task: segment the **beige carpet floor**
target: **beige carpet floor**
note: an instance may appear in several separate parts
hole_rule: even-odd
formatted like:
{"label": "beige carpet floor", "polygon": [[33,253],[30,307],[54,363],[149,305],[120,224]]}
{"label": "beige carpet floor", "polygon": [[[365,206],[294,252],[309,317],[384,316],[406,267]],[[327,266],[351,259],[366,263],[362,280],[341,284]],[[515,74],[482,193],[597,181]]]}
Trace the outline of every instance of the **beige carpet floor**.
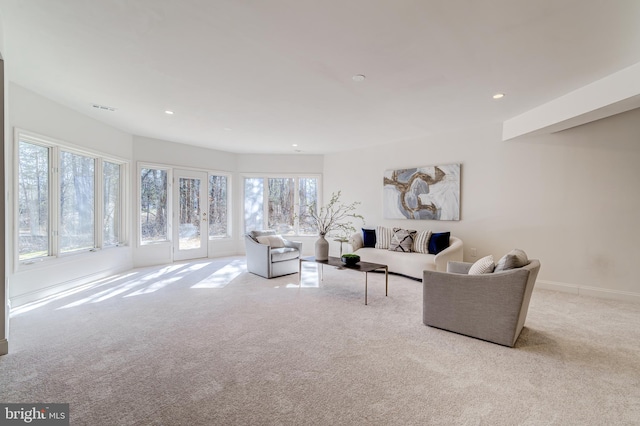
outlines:
{"label": "beige carpet floor", "polygon": [[514,349],[423,326],[422,322],[421,283],[401,276],[390,276],[389,297],[384,296],[384,274],[369,274],[369,306],[364,306],[364,274],[327,268],[321,283],[313,264],[305,264],[302,286],[298,286],[298,274],[269,280],[245,272],[243,258],[226,258],[139,269],[12,311],[9,354],[0,358],[0,402],[70,402],[71,425],[640,425],[640,305],[599,299],[535,289],[524,330]]}

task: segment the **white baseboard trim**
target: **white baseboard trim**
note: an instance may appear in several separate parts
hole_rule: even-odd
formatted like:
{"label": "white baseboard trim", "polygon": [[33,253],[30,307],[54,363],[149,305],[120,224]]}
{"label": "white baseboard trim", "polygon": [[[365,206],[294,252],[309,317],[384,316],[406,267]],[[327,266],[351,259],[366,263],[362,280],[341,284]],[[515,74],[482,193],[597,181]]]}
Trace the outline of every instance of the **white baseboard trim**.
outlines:
{"label": "white baseboard trim", "polygon": [[128,270],[130,268],[125,268],[123,269],[113,269],[105,270],[64,282],[59,283],[29,292],[11,297],[9,301],[12,308],[16,308],[48,297],[63,296],[67,292],[73,290],[82,291],[84,285],[91,283]]}
{"label": "white baseboard trim", "polygon": [[6,339],[1,339],[0,342],[0,356],[5,355],[8,353],[8,340]]}
{"label": "white baseboard trim", "polygon": [[537,280],[535,286],[536,288],[552,290],[584,296],[587,296],[606,299],[640,303],[640,293],[622,291],[592,287],[545,280]]}

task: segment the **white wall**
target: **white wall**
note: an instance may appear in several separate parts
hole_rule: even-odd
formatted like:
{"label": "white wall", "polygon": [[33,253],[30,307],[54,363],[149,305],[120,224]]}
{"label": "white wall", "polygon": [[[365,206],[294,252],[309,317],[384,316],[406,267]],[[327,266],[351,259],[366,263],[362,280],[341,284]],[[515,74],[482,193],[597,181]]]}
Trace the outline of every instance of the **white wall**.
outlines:
{"label": "white wall", "polygon": [[[13,130],[18,128],[126,160],[132,160],[132,137],[127,134],[47,99],[12,82],[9,86],[8,137],[5,146],[7,158],[8,198],[14,208],[8,209],[7,213],[9,225],[15,223],[15,196],[14,192],[16,171],[15,166],[15,144]],[[15,306],[60,290],[74,286],[117,272],[130,269],[132,265],[130,247],[115,247],[100,251],[76,254],[27,265],[19,265],[15,258],[15,250],[8,250],[7,263],[9,271],[9,297]],[[14,226],[10,226],[8,236],[14,244],[18,240]]]}
{"label": "white wall", "polygon": [[[640,227],[637,223],[640,200],[638,189],[640,185],[640,109],[557,133],[508,142],[501,142],[501,127],[497,125],[459,131],[362,151],[325,156],[325,195],[341,188],[347,201],[362,201],[361,211],[369,226],[380,225],[451,232],[465,242],[465,260],[470,261],[491,253],[496,260],[512,248],[522,248],[533,258],[539,258],[542,265],[537,286],[597,296],[640,301],[640,286],[635,269],[640,253]],[[461,220],[456,222],[401,220],[382,219],[382,181],[384,170],[462,162]],[[477,257],[470,257],[471,247],[477,248]]]}
{"label": "white wall", "polygon": [[[8,294],[8,280],[6,264],[7,261],[6,254],[10,248],[6,236],[6,231],[8,228],[6,220],[6,211],[9,204],[7,196],[6,173],[5,141],[8,140],[6,136],[5,115],[8,106],[7,95],[7,88],[8,88],[6,75],[3,68],[2,75],[0,79],[0,91],[2,95],[0,99],[1,104],[0,109],[0,127],[2,147],[0,154],[0,188],[2,188],[2,198],[0,201],[0,239],[2,242],[0,249],[0,276],[2,281],[0,284],[0,355],[8,354],[9,315]],[[0,12],[0,57],[4,59],[4,39],[3,20]]]}

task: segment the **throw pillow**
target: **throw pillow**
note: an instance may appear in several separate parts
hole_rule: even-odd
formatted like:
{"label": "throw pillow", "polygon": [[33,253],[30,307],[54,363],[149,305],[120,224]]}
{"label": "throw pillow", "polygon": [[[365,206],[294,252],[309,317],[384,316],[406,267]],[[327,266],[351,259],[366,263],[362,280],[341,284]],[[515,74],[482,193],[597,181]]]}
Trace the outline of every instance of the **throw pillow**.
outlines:
{"label": "throw pillow", "polygon": [[426,254],[429,253],[429,241],[432,234],[431,230],[425,231],[418,231],[414,239],[414,245],[412,249],[414,252]]}
{"label": "throw pillow", "polygon": [[496,265],[495,272],[498,272],[518,268],[528,265],[530,262],[526,254],[523,250],[517,249],[513,249],[508,253],[500,259]]}
{"label": "throw pillow", "polygon": [[376,239],[375,248],[380,249],[388,249],[391,241],[392,235],[393,234],[392,229],[380,226],[376,226]]}
{"label": "throw pillow", "polygon": [[279,235],[269,235],[265,236],[261,236],[257,237],[258,242],[262,244],[268,245],[272,248],[281,248],[285,247],[285,243],[283,238]]}
{"label": "throw pillow", "polygon": [[363,246],[366,247],[375,247],[376,243],[376,234],[375,229],[366,229],[362,228],[363,236]]}
{"label": "throw pillow", "polygon": [[256,230],[254,230],[250,232],[250,236],[255,240],[257,241],[257,238],[263,236],[272,235],[276,235],[276,234],[275,230],[264,230],[260,231]]}
{"label": "throw pillow", "polygon": [[388,250],[393,251],[405,252],[407,253],[412,251],[412,247],[414,242],[414,238],[417,232],[418,231],[413,230],[409,230],[398,228],[393,228],[393,235]]}
{"label": "throw pillow", "polygon": [[433,233],[429,241],[428,252],[431,254],[437,254],[442,251],[449,247],[450,241],[450,232],[446,232],[442,233]]}
{"label": "throw pillow", "polygon": [[471,267],[468,272],[469,275],[475,275],[488,274],[493,272],[495,267],[494,260],[492,254],[484,257],[473,263]]}

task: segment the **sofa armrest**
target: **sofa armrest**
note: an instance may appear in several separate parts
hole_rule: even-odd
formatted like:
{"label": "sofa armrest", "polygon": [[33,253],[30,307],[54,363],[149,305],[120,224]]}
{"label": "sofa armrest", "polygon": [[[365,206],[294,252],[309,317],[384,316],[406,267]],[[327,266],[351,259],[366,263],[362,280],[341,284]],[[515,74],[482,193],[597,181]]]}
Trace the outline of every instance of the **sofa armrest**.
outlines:
{"label": "sofa armrest", "polygon": [[468,274],[468,273],[470,269],[473,264],[467,262],[449,261],[447,264],[447,271],[445,272],[460,274]]}
{"label": "sofa armrest", "polygon": [[294,241],[285,239],[285,247],[287,247],[294,248],[298,250],[300,254],[301,257],[302,253],[302,242]]}
{"label": "sofa armrest", "polygon": [[355,233],[350,237],[349,242],[349,243],[352,247],[353,252],[354,252],[363,247],[364,247],[364,245],[363,238],[361,233]]}
{"label": "sofa armrest", "polygon": [[249,235],[245,235],[245,247],[247,266],[247,271],[257,274],[266,278],[270,278],[271,264],[271,255],[270,251],[271,249],[269,245],[261,244],[257,242]]}
{"label": "sofa armrest", "polygon": [[447,272],[447,263],[451,261],[463,261],[463,242],[459,238],[451,236],[450,239],[450,244],[448,248],[442,251],[436,255],[434,261],[436,266],[436,270],[442,272]]}

